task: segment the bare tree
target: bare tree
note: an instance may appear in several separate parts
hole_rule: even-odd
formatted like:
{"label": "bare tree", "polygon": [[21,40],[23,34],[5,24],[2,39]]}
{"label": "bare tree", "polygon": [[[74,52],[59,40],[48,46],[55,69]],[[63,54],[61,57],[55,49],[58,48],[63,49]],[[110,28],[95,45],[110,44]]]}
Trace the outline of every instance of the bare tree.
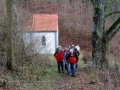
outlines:
{"label": "bare tree", "polygon": [[[120,17],[114,22],[108,30],[105,30],[105,23],[106,17],[107,17],[117,12],[109,13],[108,15],[106,11],[109,0],[91,0],[93,5],[94,11],[93,22],[94,20],[94,29],[92,33],[93,37],[92,36],[93,41],[92,46],[93,44],[93,51],[92,53],[93,57],[93,61],[96,66],[99,66],[108,65],[107,62],[106,58],[106,54],[107,46],[112,37],[117,33],[120,28]],[[115,0],[111,0],[113,1]]]}
{"label": "bare tree", "polygon": [[13,0],[6,0],[7,8],[7,18],[8,16],[7,27],[8,31],[7,32],[7,64],[6,62],[7,66],[7,69],[12,70],[14,69],[14,62],[13,64],[14,60],[13,49],[13,31],[12,18],[12,10]]}

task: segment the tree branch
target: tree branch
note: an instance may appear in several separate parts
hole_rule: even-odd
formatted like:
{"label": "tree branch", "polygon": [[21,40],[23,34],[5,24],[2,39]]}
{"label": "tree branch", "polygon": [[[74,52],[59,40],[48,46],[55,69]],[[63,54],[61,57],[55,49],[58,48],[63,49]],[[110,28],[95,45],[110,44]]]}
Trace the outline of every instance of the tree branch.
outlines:
{"label": "tree branch", "polygon": [[118,0],[111,0],[107,2],[106,3],[106,8],[109,8],[112,4],[116,2]]}
{"label": "tree branch", "polygon": [[107,39],[107,40],[111,40],[111,39],[120,29],[120,17],[119,17],[110,28],[106,31]]}
{"label": "tree branch", "polygon": [[113,11],[115,12],[111,12],[107,14],[106,13],[106,17],[108,17],[114,14],[120,13],[120,11]]}

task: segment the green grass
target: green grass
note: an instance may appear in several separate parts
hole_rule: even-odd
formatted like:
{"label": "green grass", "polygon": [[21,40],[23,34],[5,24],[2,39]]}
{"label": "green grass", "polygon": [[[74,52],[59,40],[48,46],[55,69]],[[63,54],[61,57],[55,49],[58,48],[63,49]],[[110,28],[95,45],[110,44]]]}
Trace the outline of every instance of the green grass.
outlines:
{"label": "green grass", "polygon": [[[26,86],[28,87],[25,87],[25,90],[29,89],[27,90],[34,90],[32,89],[39,90],[56,90],[56,86],[55,82],[57,81],[58,75],[57,77],[57,72],[56,67],[45,67],[40,70],[42,70],[41,73],[34,76],[35,78],[31,81],[26,82],[25,85]],[[35,71],[36,73],[36,70]]]}
{"label": "green grass", "polygon": [[81,60],[79,60],[78,64],[80,68],[83,68],[87,66],[87,64],[83,64],[85,63]]}
{"label": "green grass", "polygon": [[2,76],[6,75],[5,78],[7,80],[8,88],[10,90],[56,90],[57,86],[57,84],[56,84],[59,78],[59,76],[57,72],[57,68],[54,64],[53,66],[43,66],[45,67],[41,66],[43,67],[32,66],[24,69],[20,75],[18,75],[18,72],[10,73],[12,72],[7,72],[2,75]]}
{"label": "green grass", "polygon": [[78,66],[81,68],[87,67],[88,65],[89,64],[85,64],[83,60],[83,56],[81,54],[80,57],[78,58],[80,58],[78,62]]}

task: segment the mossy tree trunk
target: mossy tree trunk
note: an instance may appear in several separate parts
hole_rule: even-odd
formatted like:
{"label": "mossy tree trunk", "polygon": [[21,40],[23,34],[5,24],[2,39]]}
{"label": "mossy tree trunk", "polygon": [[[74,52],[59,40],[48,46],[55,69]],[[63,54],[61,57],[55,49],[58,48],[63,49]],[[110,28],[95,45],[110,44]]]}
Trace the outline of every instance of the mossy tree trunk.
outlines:
{"label": "mossy tree trunk", "polygon": [[14,62],[13,49],[13,33],[12,20],[12,8],[13,0],[6,0],[7,8],[7,15],[8,19],[7,24],[8,31],[7,32],[7,61],[6,65],[7,69],[11,70],[12,72],[14,68]]}
{"label": "mossy tree trunk", "polygon": [[106,14],[106,1],[104,0],[91,0],[93,5],[94,11],[93,21],[94,23],[94,29],[92,33],[92,43],[93,49],[92,53],[93,61],[94,65],[98,67],[108,66],[108,64],[106,58],[107,45],[111,39],[117,32],[120,28],[120,18],[118,18],[108,30],[105,30],[105,20],[107,15]]}
{"label": "mossy tree trunk", "polygon": [[96,0],[94,4],[95,4],[94,9],[94,14],[93,18],[94,24],[94,29],[92,35],[93,35],[92,40],[93,38],[92,44],[93,42],[93,54],[92,52],[93,57],[93,61],[95,65],[99,66],[106,60],[105,57],[106,43],[103,41],[105,41],[104,38],[105,40],[104,36],[105,30],[104,32],[105,24],[105,3],[102,3],[101,0]]}

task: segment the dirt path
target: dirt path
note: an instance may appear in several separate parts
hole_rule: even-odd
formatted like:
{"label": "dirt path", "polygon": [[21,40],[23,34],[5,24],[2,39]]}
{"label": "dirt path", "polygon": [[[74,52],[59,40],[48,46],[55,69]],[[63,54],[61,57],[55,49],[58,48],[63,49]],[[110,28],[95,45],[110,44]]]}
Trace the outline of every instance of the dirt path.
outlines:
{"label": "dirt path", "polygon": [[71,77],[70,75],[65,74],[61,76],[57,84],[58,84],[58,89],[56,90],[91,90],[91,89],[93,86],[93,84],[89,83],[89,82],[86,71],[87,70],[83,69],[78,68],[76,72],[76,76],[75,77]]}

